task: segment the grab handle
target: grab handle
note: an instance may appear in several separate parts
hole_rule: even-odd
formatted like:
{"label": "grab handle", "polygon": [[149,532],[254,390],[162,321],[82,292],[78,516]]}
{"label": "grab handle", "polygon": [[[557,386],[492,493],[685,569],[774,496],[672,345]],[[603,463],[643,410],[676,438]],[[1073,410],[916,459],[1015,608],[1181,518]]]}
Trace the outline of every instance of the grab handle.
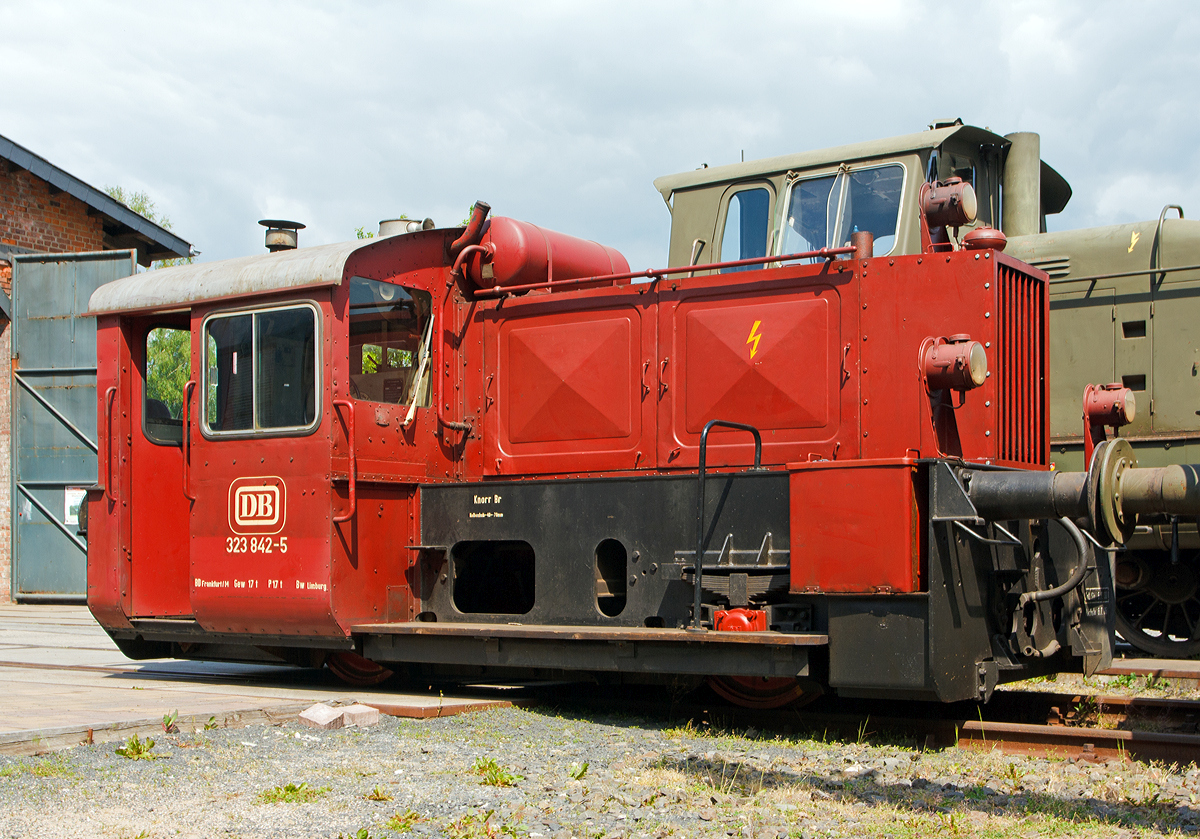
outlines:
{"label": "grab handle", "polygon": [[190,413],[190,404],[191,394],[198,382],[190,380],[185,384],[184,397],[181,413],[183,436],[182,442],[183,452],[183,493],[187,499],[193,501],[197,499],[190,493],[190,464],[191,442]]}
{"label": "grab handle", "polygon": [[352,401],[348,400],[334,399],[333,406],[345,406],[347,410],[347,436],[349,467],[348,489],[349,503],[348,511],[343,516],[334,516],[333,521],[338,523],[348,521],[354,517],[356,510],[356,470],[357,472],[354,439],[354,406]]}
{"label": "grab handle", "polygon": [[112,429],[111,414],[113,398],[117,390],[116,386],[110,386],[105,393],[105,454],[106,452],[104,494],[107,499],[114,504],[116,500],[111,490],[112,484]]}

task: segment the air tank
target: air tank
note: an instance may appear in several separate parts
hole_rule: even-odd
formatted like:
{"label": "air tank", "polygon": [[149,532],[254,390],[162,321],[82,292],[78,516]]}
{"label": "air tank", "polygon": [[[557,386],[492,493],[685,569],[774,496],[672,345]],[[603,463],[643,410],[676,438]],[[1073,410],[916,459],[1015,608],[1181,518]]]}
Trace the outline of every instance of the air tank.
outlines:
{"label": "air tank", "polygon": [[468,276],[479,288],[512,287],[604,275],[628,273],[630,269],[627,261],[619,251],[596,242],[581,239],[506,217],[495,217],[490,222],[480,242],[481,248],[472,255],[468,264]]}

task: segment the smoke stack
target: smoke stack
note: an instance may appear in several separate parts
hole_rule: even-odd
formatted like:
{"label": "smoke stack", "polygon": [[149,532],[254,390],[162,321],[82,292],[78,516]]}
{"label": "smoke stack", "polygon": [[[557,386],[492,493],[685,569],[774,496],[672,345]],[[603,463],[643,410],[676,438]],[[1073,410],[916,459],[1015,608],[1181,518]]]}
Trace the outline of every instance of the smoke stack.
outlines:
{"label": "smoke stack", "polygon": [[258,223],[267,228],[265,236],[265,246],[272,253],[283,250],[296,249],[298,245],[298,230],[303,229],[307,226],[299,222],[277,219],[262,219]]}

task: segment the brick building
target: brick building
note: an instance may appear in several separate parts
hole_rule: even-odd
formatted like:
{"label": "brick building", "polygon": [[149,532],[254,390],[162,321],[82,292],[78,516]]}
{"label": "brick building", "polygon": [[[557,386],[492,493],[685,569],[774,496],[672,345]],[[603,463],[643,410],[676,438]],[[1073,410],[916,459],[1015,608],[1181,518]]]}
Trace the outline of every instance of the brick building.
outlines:
{"label": "brick building", "polygon": [[[191,244],[141,216],[124,205],[8,139],[0,135],[0,325],[0,357],[7,371],[11,366],[11,302],[14,255],[34,253],[71,253],[135,249],[138,264],[148,267],[154,261],[191,255]],[[9,602],[13,593],[12,562],[11,398],[12,378],[7,373],[0,377],[0,603]],[[22,294],[31,293],[23,285]]]}

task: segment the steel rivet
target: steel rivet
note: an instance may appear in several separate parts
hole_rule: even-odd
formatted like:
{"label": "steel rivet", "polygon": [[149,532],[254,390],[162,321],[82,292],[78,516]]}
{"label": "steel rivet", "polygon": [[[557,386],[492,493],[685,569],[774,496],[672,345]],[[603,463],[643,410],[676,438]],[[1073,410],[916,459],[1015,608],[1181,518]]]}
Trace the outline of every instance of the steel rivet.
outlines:
{"label": "steel rivet", "polygon": [[985,431],[985,436],[990,436],[991,433],[989,429],[988,431]]}
{"label": "steel rivet", "polygon": [[990,282],[986,282],[988,283],[985,283],[985,289],[990,289]]}
{"label": "steel rivet", "polygon": [[986,312],[985,314],[985,318],[990,318],[990,312]]}
{"label": "steel rivet", "polygon": [[863,432],[863,437],[867,437],[869,434],[868,430]]}
{"label": "steel rivet", "polygon": [[990,399],[989,401],[985,401],[985,407],[990,407]]}

